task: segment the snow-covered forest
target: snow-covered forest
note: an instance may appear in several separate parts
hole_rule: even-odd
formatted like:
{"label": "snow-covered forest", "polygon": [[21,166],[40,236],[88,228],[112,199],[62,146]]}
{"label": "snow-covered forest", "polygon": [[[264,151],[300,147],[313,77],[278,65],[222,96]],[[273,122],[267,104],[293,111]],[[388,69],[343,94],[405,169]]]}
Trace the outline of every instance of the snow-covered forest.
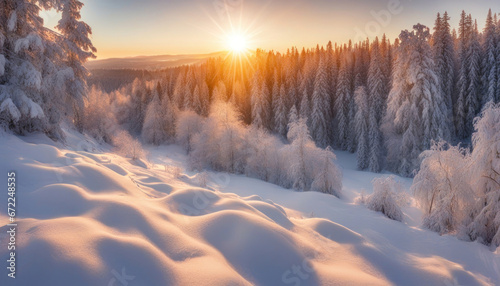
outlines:
{"label": "snow-covered forest", "polygon": [[[283,54],[258,50],[247,59],[229,57],[213,59],[199,66],[189,66],[163,71],[155,80],[148,82],[137,81],[109,95],[119,124],[126,125],[132,134],[144,134],[146,141],[157,144],[174,140],[174,122],[180,111],[191,110],[204,118],[208,115],[211,103],[218,101],[229,102],[240,115],[242,123],[286,138],[291,117],[304,118],[314,143],[321,148],[329,146],[337,150],[345,150],[358,153],[358,167],[375,172],[387,169],[405,176],[413,176],[420,163],[419,153],[430,148],[433,141],[444,140],[454,144],[471,145],[474,119],[488,102],[500,101],[499,67],[500,31],[497,17],[489,11],[484,31],[478,31],[477,22],[464,12],[460,16],[460,26],[455,29],[449,26],[449,14],[438,15],[435,26],[431,29],[419,24],[411,30],[402,31],[400,37],[392,42],[385,37],[358,43],[338,44],[328,43],[326,47],[303,50],[292,48]],[[162,110],[164,124],[153,125],[151,113],[157,112],[154,107]],[[158,127],[163,129],[161,138],[152,138],[150,134],[159,133]]]}
{"label": "snow-covered forest", "polygon": [[[143,71],[114,71],[122,76],[118,81],[93,79],[91,87],[88,83],[89,72],[84,65],[97,52],[91,41],[91,27],[81,20],[82,3],[77,0],[6,0],[0,2],[0,132],[20,136],[43,133],[56,142],[66,142],[65,127],[92,138],[104,146],[112,146],[118,155],[131,159],[132,165],[146,158],[145,146],[180,145],[185,152],[188,171],[199,172],[200,187],[206,187],[207,172],[225,172],[257,179],[299,192],[312,191],[332,195],[327,198],[345,199],[342,171],[335,152],[355,153],[357,171],[394,173],[413,180],[410,190],[414,198],[405,197],[404,186],[391,177],[373,179],[373,194],[360,196],[353,201],[400,223],[406,220],[404,211],[413,198],[423,214],[422,227],[442,234],[450,234],[466,241],[477,241],[496,249],[500,243],[500,18],[489,10],[483,30],[479,31],[477,20],[462,11],[458,27],[451,27],[448,13],[438,14],[433,27],[416,24],[393,40],[385,36],[356,43],[333,43],[308,49],[292,47],[284,53],[260,50],[246,54],[228,53],[226,57],[210,58],[204,63],[148,72],[147,81]],[[55,8],[61,16],[55,31],[45,27],[39,12]],[[132,173],[113,165],[119,174]]]}

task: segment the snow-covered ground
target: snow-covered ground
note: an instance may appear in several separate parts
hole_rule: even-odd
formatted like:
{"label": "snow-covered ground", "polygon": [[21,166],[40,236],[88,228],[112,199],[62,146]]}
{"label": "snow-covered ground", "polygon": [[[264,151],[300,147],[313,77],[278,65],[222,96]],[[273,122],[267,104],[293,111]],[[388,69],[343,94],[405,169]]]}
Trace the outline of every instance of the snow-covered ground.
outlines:
{"label": "snow-covered ground", "polygon": [[[114,154],[109,146],[99,145],[89,138],[69,132],[66,144],[55,143],[40,134],[23,137],[0,135],[0,170],[6,180],[8,171],[17,171],[17,270],[15,279],[9,278],[4,266],[0,274],[0,285],[266,285],[341,285],[350,284],[373,285],[500,285],[500,253],[490,251],[486,246],[473,242],[463,242],[451,236],[442,236],[420,228],[420,211],[413,205],[405,207],[405,223],[394,221],[353,202],[363,189],[371,193],[371,180],[376,177],[389,175],[355,171],[355,155],[337,152],[337,162],[343,169],[343,198],[312,192],[297,192],[244,176],[208,172],[198,173],[185,171],[187,157],[179,146],[148,147],[148,161],[133,161]],[[0,258],[6,267],[9,254],[7,247],[7,193],[3,190],[0,194]],[[412,180],[396,178],[408,188]]]}

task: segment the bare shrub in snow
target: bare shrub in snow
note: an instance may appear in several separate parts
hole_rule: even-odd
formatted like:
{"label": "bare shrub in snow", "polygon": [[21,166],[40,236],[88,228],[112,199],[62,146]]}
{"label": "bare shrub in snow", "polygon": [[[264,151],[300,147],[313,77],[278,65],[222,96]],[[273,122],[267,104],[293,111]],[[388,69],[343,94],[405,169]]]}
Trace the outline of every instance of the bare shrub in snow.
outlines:
{"label": "bare shrub in snow", "polygon": [[377,178],[373,180],[373,194],[368,197],[366,201],[367,208],[378,212],[382,212],[386,216],[391,219],[398,221],[403,221],[403,213],[396,197],[398,193],[402,192],[404,191],[402,185],[396,181],[393,176],[383,178]]}
{"label": "bare shrub in snow", "polygon": [[120,130],[113,139],[113,143],[117,148],[117,153],[121,155],[135,160],[145,158],[146,154],[142,147],[141,143],[135,139],[126,131]]}

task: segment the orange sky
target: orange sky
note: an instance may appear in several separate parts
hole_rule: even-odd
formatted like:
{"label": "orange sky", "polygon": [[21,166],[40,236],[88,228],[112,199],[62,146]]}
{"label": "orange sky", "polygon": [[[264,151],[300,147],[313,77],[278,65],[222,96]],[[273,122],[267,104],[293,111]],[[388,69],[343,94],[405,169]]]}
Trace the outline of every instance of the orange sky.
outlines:
{"label": "orange sky", "polygon": [[[232,29],[246,35],[249,39],[249,48],[259,48],[283,51],[292,46],[303,47],[313,47],[318,43],[324,45],[329,41],[345,42],[351,39],[360,40],[365,37],[373,38],[385,32],[391,38],[396,38],[402,29],[409,29],[418,22],[429,26],[433,25],[436,13],[447,10],[452,18],[452,25],[457,26],[459,13],[464,9],[478,19],[481,28],[489,7],[500,13],[500,0],[458,0],[424,0],[420,1],[404,0],[352,0],[348,1],[306,0],[177,0],[166,1],[160,0],[81,0],[85,5],[82,11],[83,18],[93,29],[93,41],[98,50],[98,58],[120,57],[142,55],[206,53],[229,49],[225,34],[230,34]],[[58,14],[51,12],[41,12],[48,27],[54,27],[58,19]]]}

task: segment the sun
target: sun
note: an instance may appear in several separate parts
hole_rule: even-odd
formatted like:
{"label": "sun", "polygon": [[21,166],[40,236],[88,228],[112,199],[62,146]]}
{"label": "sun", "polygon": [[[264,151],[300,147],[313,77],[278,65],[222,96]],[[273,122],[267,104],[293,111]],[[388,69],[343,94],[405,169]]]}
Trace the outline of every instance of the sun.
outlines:
{"label": "sun", "polygon": [[241,34],[231,34],[233,35],[229,35],[227,41],[228,47],[232,52],[237,53],[241,53],[247,50],[248,46],[247,47],[248,42],[245,36]]}

